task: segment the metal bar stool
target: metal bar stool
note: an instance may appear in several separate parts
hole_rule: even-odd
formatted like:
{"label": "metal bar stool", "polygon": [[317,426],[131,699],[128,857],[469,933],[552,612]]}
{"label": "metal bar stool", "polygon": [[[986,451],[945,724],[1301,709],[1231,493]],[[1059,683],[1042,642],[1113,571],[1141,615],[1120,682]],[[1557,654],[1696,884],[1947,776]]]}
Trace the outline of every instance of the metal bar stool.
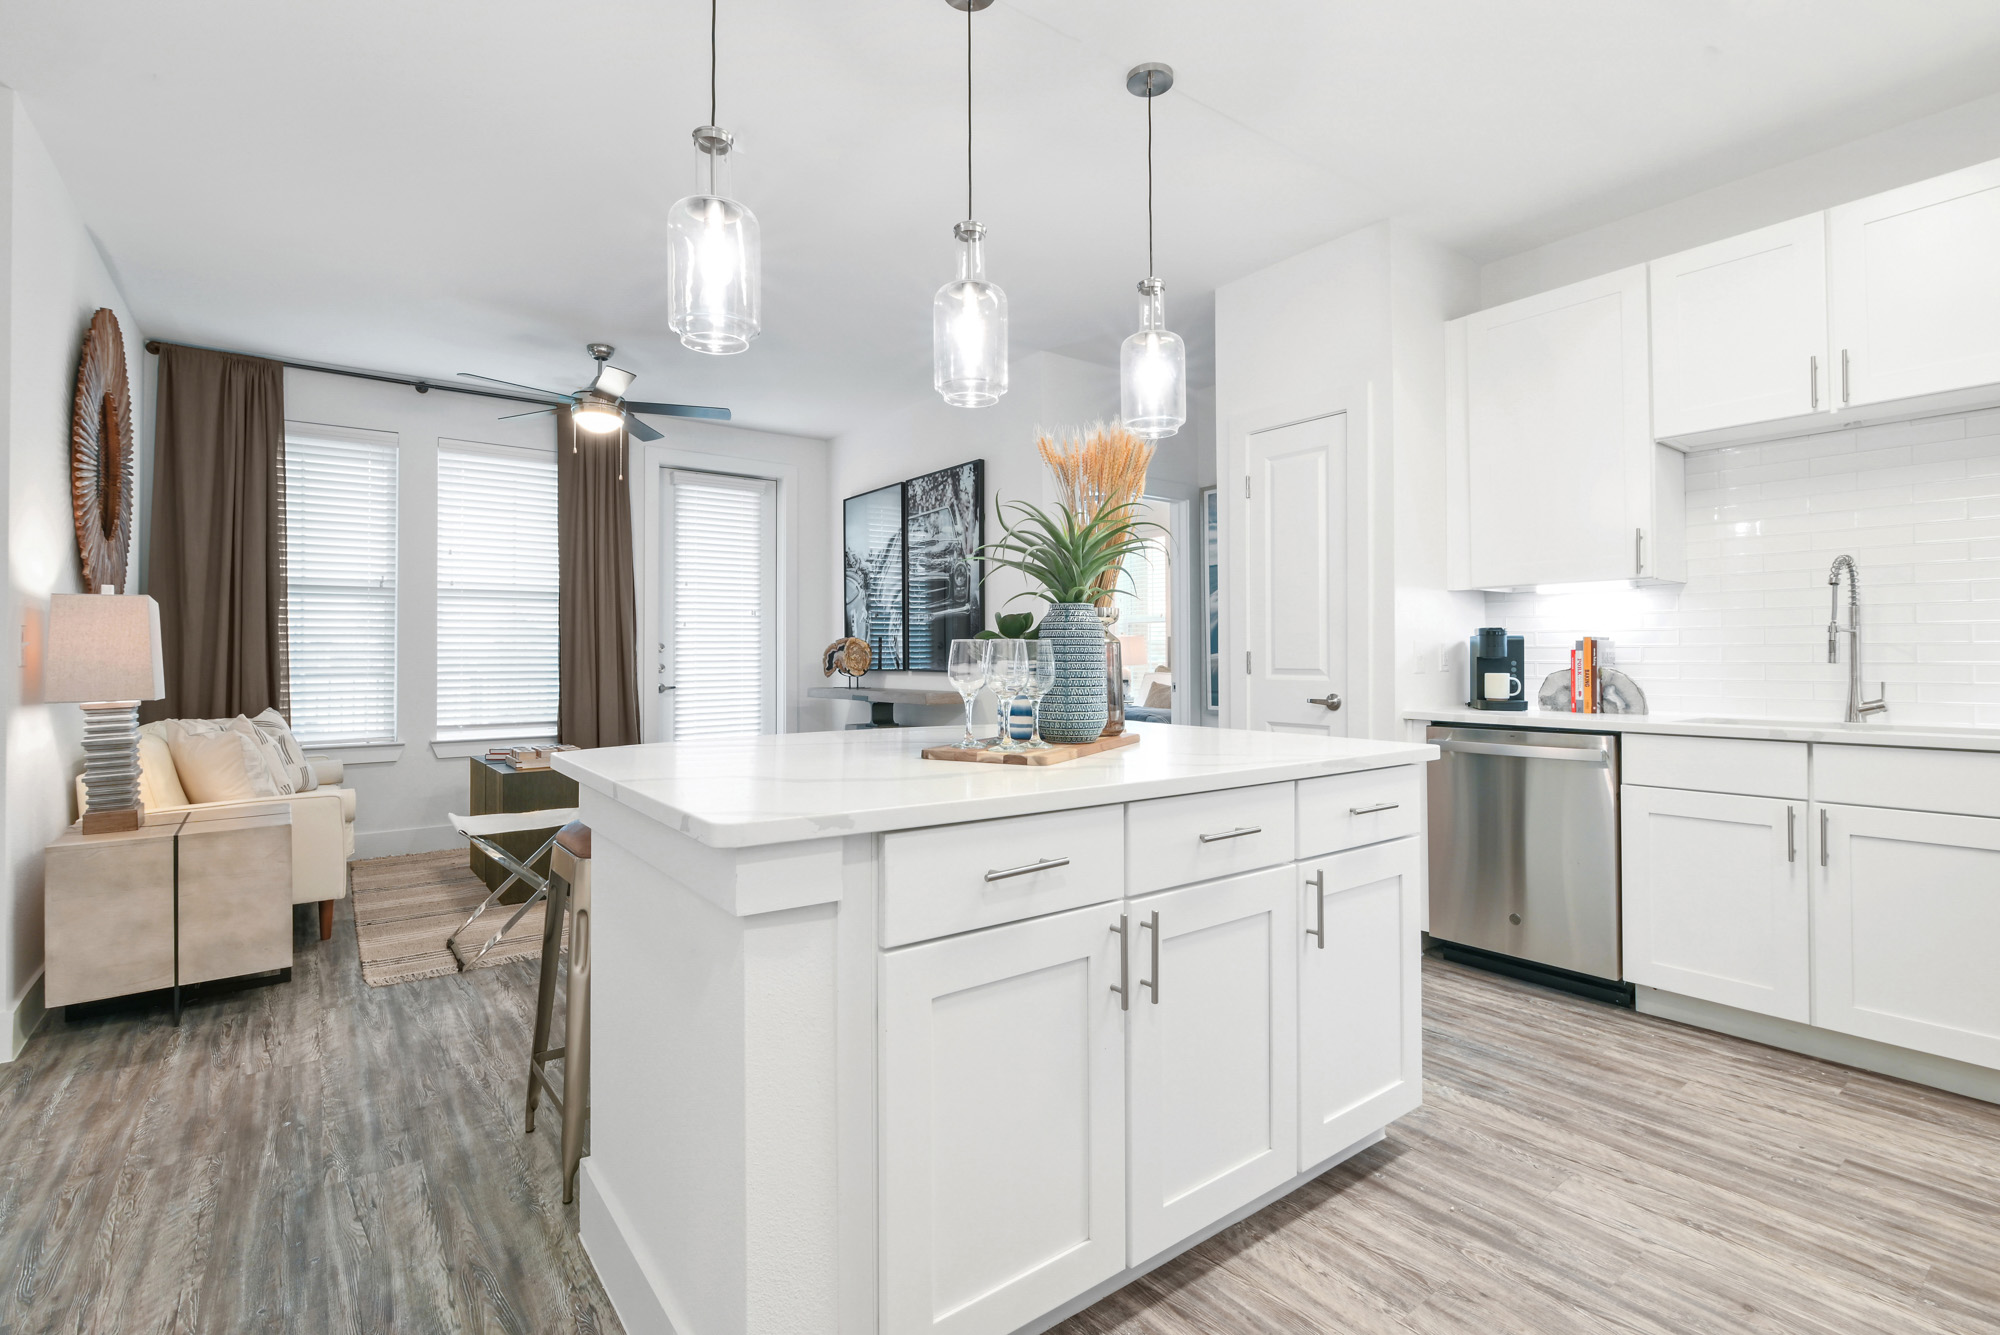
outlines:
{"label": "metal bar stool", "polygon": [[[589,1111],[590,1067],[590,1002],[591,830],[581,822],[572,820],[557,833],[548,883],[540,975],[526,1097],[526,1131],[533,1133],[538,1100],[544,1092],[562,1119],[561,1146],[564,1204],[574,1200],[578,1164],[584,1153]],[[566,987],[566,1020],[563,1046],[549,1048],[565,911],[569,919],[569,965]],[[564,1063],[561,1089],[550,1082],[546,1064],[559,1059]]]}
{"label": "metal bar stool", "polygon": [[[547,892],[547,879],[534,871],[531,865],[556,844],[557,836],[552,836],[523,862],[491,839],[495,835],[559,827],[576,820],[578,808],[555,808],[536,811],[465,816],[450,812],[448,819],[456,830],[510,873],[447,939],[447,945],[461,972],[486,954]],[[494,934],[469,955],[459,939],[518,880],[533,891]]]}

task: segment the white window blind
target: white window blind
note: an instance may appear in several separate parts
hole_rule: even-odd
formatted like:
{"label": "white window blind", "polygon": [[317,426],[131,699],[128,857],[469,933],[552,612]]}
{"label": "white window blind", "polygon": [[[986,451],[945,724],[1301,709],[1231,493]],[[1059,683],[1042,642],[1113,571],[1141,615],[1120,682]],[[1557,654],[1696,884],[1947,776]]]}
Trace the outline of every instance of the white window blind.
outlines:
{"label": "white window blind", "polygon": [[440,440],[438,461],[437,729],[439,738],[554,738],[556,731],[558,688],[558,573],[556,465],[552,453]]}
{"label": "white window blind", "polygon": [[285,452],[288,665],[291,723],[300,742],[316,746],[396,740],[397,479],[398,453],[395,434],[287,422]]}
{"label": "white window blind", "polygon": [[674,470],[667,475],[666,542],[673,574],[667,589],[667,654],[672,674],[669,719],[672,739],[753,735],[775,731],[775,484],[769,480]]}

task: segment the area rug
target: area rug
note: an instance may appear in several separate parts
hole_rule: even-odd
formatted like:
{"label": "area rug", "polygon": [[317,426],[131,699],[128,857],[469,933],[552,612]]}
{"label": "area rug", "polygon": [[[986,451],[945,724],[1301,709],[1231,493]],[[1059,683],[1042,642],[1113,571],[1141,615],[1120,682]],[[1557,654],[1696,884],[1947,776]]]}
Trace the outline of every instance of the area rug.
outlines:
{"label": "area rug", "polygon": [[[368,985],[378,986],[454,974],[459,969],[446,941],[488,893],[488,888],[469,868],[466,848],[438,852],[363,860],[352,863],[352,894],[362,975]],[[538,903],[496,944],[469,968],[485,968],[517,959],[540,957],[545,907]],[[519,906],[496,904],[483,915],[472,934],[479,942],[491,935]]]}

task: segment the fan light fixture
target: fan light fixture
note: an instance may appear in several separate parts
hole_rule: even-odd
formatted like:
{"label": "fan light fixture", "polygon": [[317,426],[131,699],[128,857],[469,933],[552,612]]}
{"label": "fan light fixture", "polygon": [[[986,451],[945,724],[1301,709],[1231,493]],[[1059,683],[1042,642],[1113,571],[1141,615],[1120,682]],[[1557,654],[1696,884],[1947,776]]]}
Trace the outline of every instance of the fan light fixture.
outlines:
{"label": "fan light fixture", "polygon": [[949,5],[967,13],[967,200],[966,219],[955,226],[953,235],[962,246],[958,278],[939,288],[933,302],[934,386],[948,405],[972,408],[993,406],[1008,389],[1007,300],[1003,290],[986,279],[983,246],[985,227],[973,219],[972,124],[972,14],[990,5],[993,0],[946,0]]}
{"label": "fan light fixture", "polygon": [[670,262],[669,325],[689,350],[716,355],[740,354],[761,331],[761,244],[757,218],[745,205],[729,197],[728,171],[734,146],[732,135],[716,125],[716,0],[711,1],[711,123],[693,131],[698,171],[696,193],[676,202],[669,214]]}
{"label": "fan light fixture", "polygon": [[1147,170],[1148,276],[1137,285],[1142,298],[1140,329],[1124,341],[1120,354],[1121,418],[1126,428],[1143,439],[1156,440],[1174,435],[1186,421],[1186,362],[1184,340],[1164,327],[1164,284],[1153,273],[1153,164],[1152,101],[1173,86],[1173,71],[1162,63],[1147,63],[1134,67],[1125,78],[1128,91],[1147,100]]}
{"label": "fan light fixture", "polygon": [[572,422],[579,429],[594,434],[607,434],[617,431],[624,422],[623,412],[616,400],[605,396],[596,390],[584,390],[572,410]]}

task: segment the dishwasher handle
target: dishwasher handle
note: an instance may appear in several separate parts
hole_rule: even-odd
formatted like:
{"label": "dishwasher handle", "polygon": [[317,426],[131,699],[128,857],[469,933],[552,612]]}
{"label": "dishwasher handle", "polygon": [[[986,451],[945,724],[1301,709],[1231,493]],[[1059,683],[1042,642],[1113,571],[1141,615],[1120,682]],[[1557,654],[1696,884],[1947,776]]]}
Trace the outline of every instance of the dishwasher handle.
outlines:
{"label": "dishwasher handle", "polygon": [[1524,759],[1561,761],[1594,764],[1607,763],[1611,754],[1608,749],[1538,746],[1469,741],[1440,737],[1432,741],[1441,751]]}

